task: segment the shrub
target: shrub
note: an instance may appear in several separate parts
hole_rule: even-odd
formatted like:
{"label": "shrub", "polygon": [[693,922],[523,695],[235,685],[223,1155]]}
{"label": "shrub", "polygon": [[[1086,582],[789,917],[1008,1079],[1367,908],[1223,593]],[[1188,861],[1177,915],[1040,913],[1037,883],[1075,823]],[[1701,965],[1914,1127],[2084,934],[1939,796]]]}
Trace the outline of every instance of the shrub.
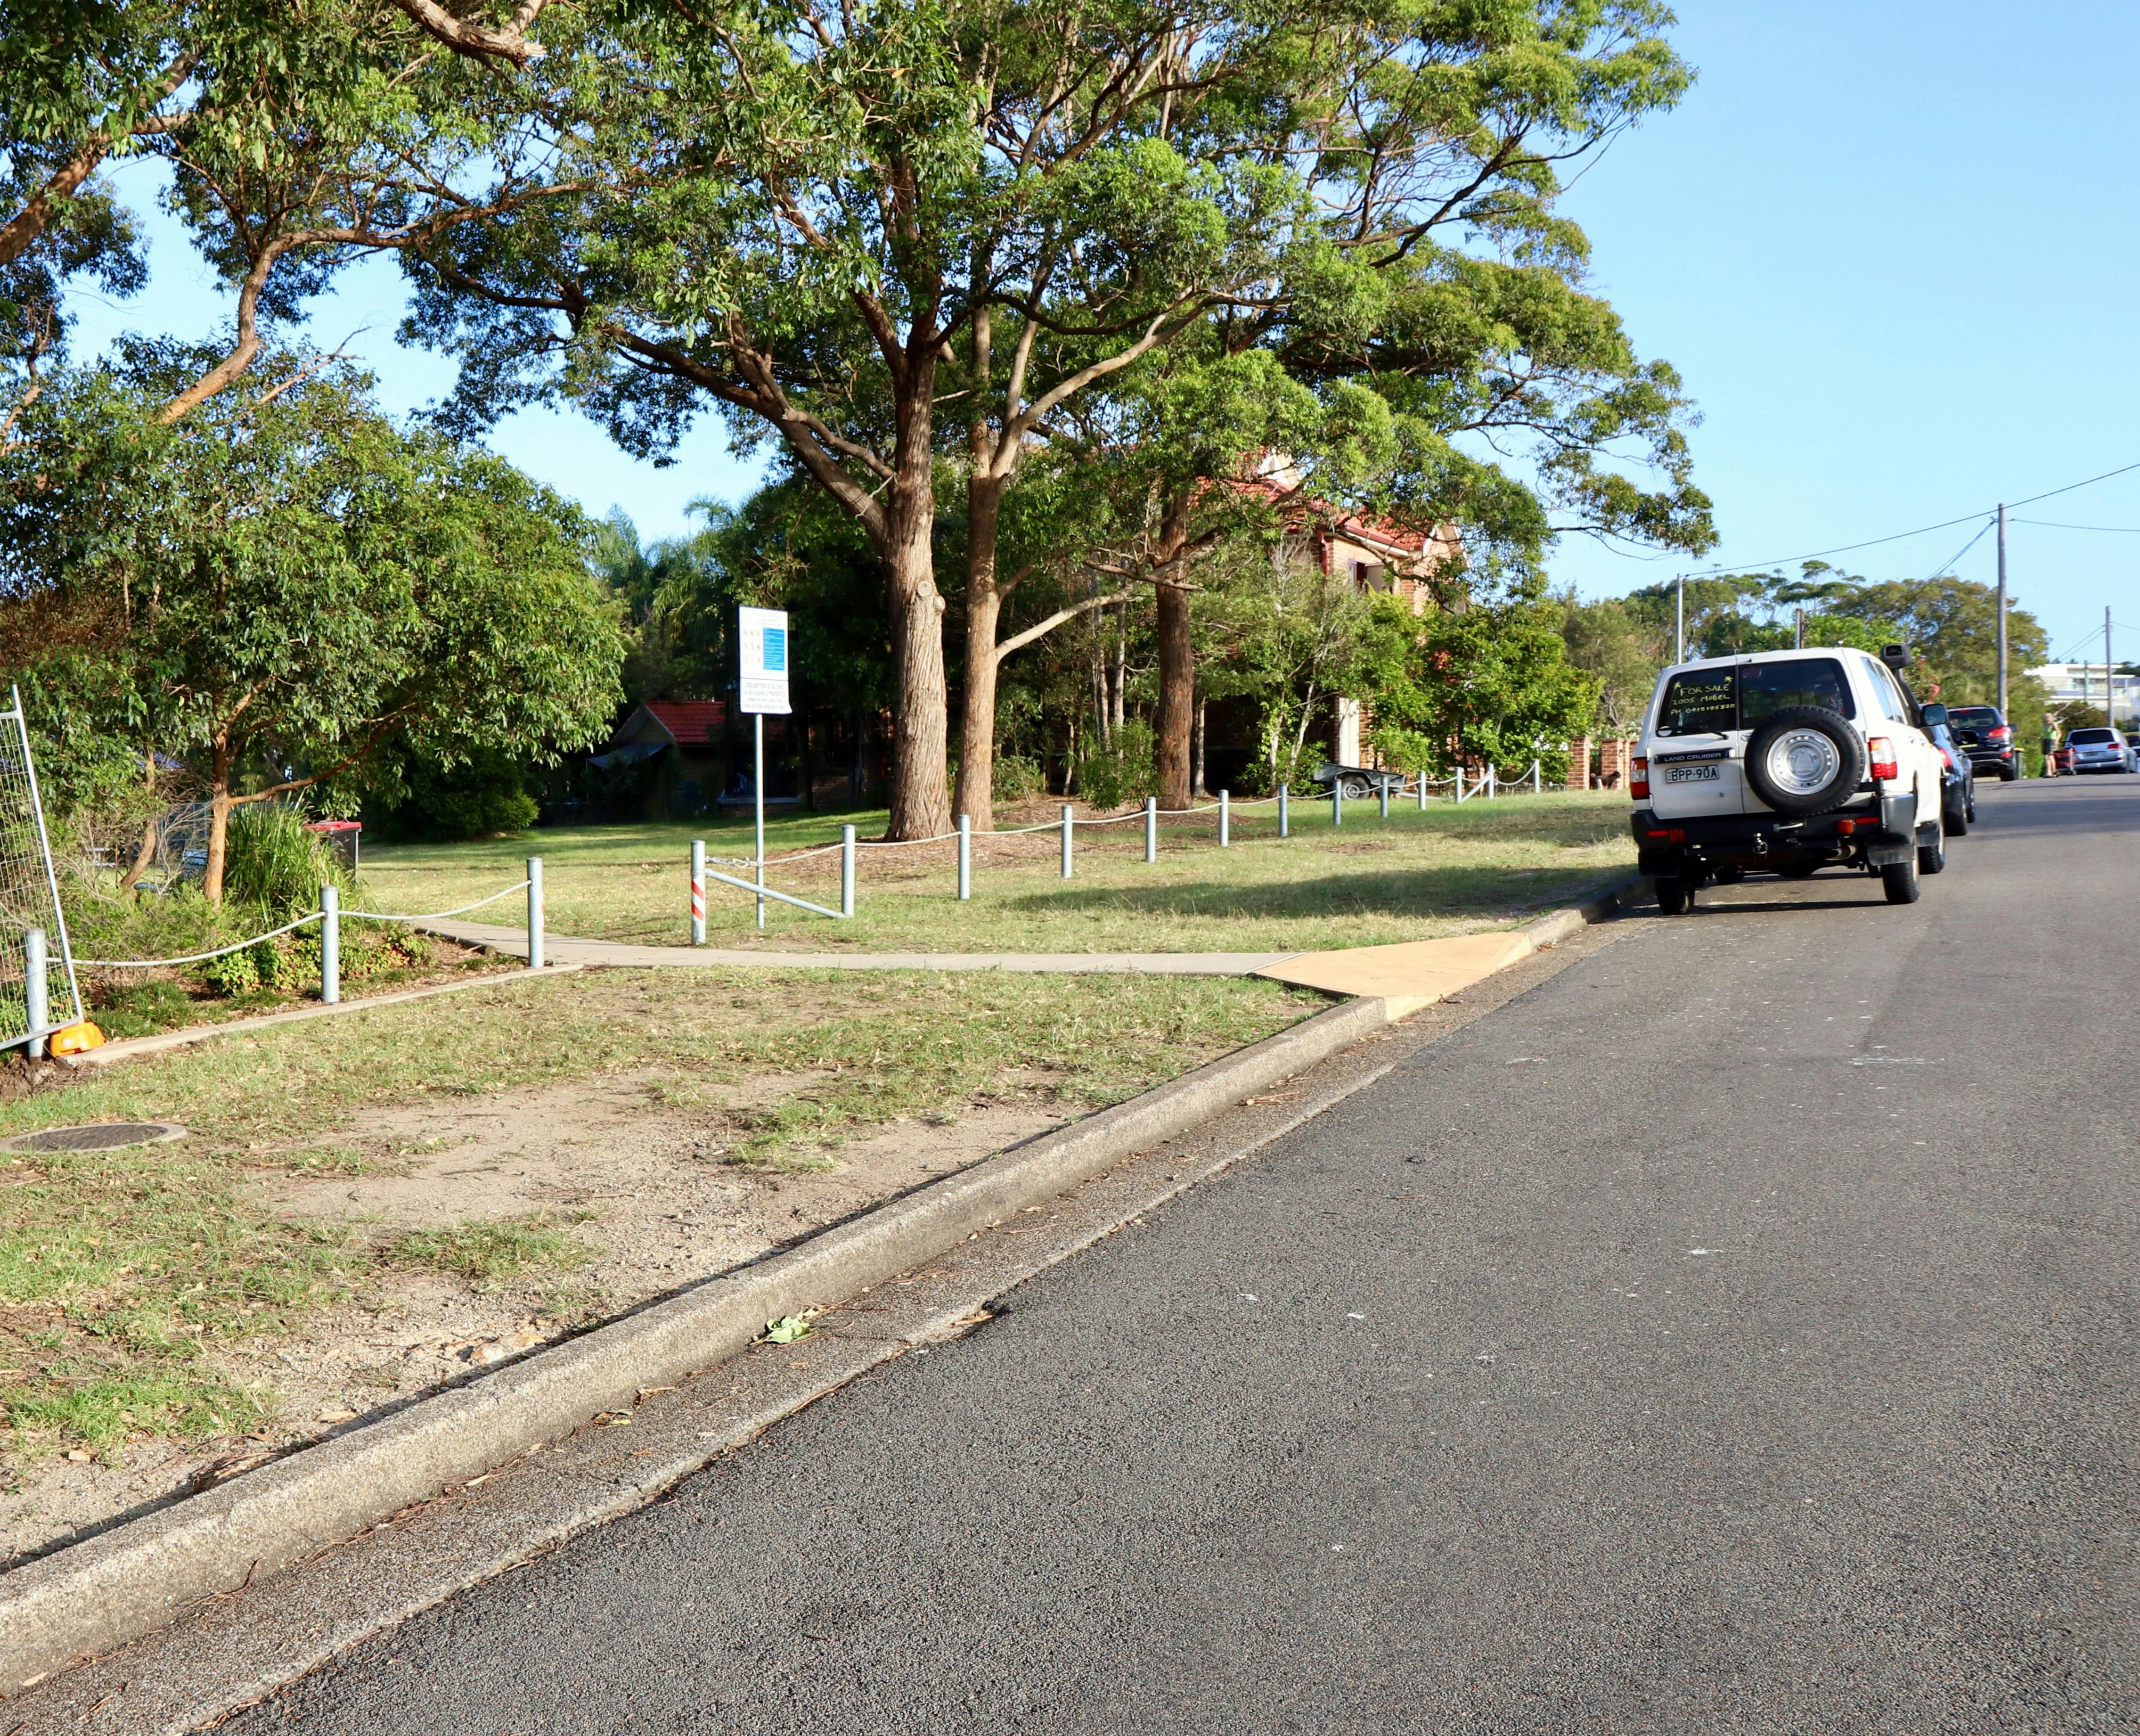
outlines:
{"label": "shrub", "polygon": [[1016,804],[1031,801],[1046,794],[1045,775],[1040,765],[1033,760],[1016,755],[1005,755],[996,759],[994,776],[995,798],[1001,802]]}
{"label": "shrub", "polygon": [[448,768],[419,760],[406,770],[406,794],[387,816],[394,830],[429,841],[454,841],[526,830],[536,823],[539,806],[526,788],[528,768],[520,762],[493,750],[476,750],[467,762]]}
{"label": "shrub", "polygon": [[212,991],[228,997],[237,997],[256,991],[261,985],[258,946],[228,953],[204,962],[199,967],[199,976]]}
{"label": "shrub", "polygon": [[257,907],[277,924],[317,907],[320,886],[333,883],[346,894],[355,891],[352,878],[321,834],[307,829],[301,809],[278,803],[261,802],[238,808],[232,815],[228,829],[224,883],[226,902]]}
{"label": "shrub", "polygon": [[1103,745],[1092,740],[1077,767],[1077,792],[1096,808],[1110,809],[1156,792],[1155,763],[1156,739],[1151,725],[1141,719],[1130,718],[1115,729],[1112,744]]}

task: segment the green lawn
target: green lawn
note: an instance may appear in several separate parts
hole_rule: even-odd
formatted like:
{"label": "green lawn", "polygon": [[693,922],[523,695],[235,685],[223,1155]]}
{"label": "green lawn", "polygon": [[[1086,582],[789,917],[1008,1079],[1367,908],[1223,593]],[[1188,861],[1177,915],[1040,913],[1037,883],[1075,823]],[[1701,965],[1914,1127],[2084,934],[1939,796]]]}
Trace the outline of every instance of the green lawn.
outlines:
{"label": "green lawn", "polygon": [[[586,1256],[567,1220],[459,1223],[411,1234],[277,1217],[248,1183],[281,1171],[357,1171],[397,1163],[395,1150],[352,1145],[346,1130],[360,1111],[412,1104],[459,1104],[505,1088],[628,1073],[659,1082],[665,1102],[691,1104],[730,1163],[792,1168],[834,1167],[843,1143],[903,1115],[950,1116],[999,1099],[1050,1098],[1068,1113],[1118,1101],[1320,1009],[1321,996],[1251,980],[709,971],[589,971],[537,981],[520,976],[459,995],[272,1029],[85,1074],[0,1103],[0,1138],[65,1122],[169,1119],[193,1129],[187,1140],[115,1152],[0,1157],[0,1466],[86,1442],[110,1457],[131,1437],[216,1438],[272,1424],[266,1394],[219,1372],[204,1349],[304,1333],[307,1316],[341,1298],[390,1292],[397,1271],[420,1268],[476,1285],[535,1268],[567,1269]],[[749,1111],[711,1107],[736,1080],[785,1080]]]}
{"label": "green lawn", "polygon": [[[707,938],[713,946],[953,951],[1301,951],[1424,938],[1505,925],[1632,868],[1624,796],[1558,794],[1415,808],[1398,804],[1385,822],[1372,803],[1349,804],[1342,828],[1333,828],[1328,801],[1294,803],[1292,837],[1279,840],[1272,808],[1236,809],[1230,850],[1216,848],[1216,814],[1163,819],[1159,862],[1143,862],[1141,821],[1077,829],[1074,878],[1061,880],[1057,831],[976,836],[972,900],[957,902],[953,843],[861,849],[856,917],[844,923],[773,903],[761,937],[749,893],[709,882]],[[395,845],[367,852],[364,876],[376,909],[423,913],[460,905],[520,878],[528,854],[544,858],[547,927],[556,934],[678,945],[688,942],[688,849],[692,837],[704,838],[714,867],[748,879],[749,821],[541,829],[518,838],[452,845]],[[836,841],[844,820],[867,838],[882,833],[886,816],[879,811],[769,821],[769,856]],[[775,888],[837,907],[837,853],[769,870]],[[519,925],[523,906],[512,898],[468,918]]]}

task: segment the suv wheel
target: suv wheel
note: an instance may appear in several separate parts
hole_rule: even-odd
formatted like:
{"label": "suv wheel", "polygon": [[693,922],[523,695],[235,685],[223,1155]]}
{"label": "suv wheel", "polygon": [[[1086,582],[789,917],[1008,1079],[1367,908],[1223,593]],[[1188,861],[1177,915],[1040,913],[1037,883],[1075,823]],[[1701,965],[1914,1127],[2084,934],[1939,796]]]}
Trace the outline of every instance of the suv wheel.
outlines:
{"label": "suv wheel", "polygon": [[1657,896],[1661,911],[1665,916],[1677,916],[1685,912],[1693,903],[1693,893],[1688,880],[1678,876],[1659,878],[1656,883]]}
{"label": "suv wheel", "polygon": [[1922,890],[1919,873],[1918,853],[1914,852],[1901,862],[1884,865],[1879,869],[1887,901],[1892,904],[1904,904],[1917,902]]}
{"label": "suv wheel", "polygon": [[2015,781],[2020,777],[2020,771],[2010,765],[2001,765],[1999,773],[2000,779],[2002,783]]}
{"label": "suv wheel", "polygon": [[1971,818],[1965,798],[1943,808],[1942,822],[1945,835],[1957,837],[1966,836]]}

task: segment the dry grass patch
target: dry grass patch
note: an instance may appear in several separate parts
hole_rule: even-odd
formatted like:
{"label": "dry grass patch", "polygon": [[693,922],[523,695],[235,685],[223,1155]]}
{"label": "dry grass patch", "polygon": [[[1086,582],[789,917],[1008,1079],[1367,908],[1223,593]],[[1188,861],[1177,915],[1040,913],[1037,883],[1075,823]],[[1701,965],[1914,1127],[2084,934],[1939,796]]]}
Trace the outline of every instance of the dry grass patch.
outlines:
{"label": "dry grass patch", "polygon": [[[1007,1107],[1051,1120],[1118,1100],[1298,1019],[1321,1003],[1268,982],[1208,980],[707,972],[580,972],[263,1031],[81,1075],[0,1104],[0,1137],[64,1122],[175,1120],[194,1129],[190,1140],[125,1151],[0,1161],[0,1448],[17,1468],[68,1448],[118,1462],[127,1443],[242,1434],[279,1441],[277,1346],[304,1345],[327,1318],[392,1316],[412,1284],[480,1324],[491,1307],[527,1319],[572,1320],[663,1286],[646,1249],[690,1247],[662,1269],[695,1276],[724,1252],[798,1232],[855,1206],[842,1166],[901,1119],[979,1120]],[[576,1103],[617,1099],[596,1153],[616,1153],[533,1209],[513,1195],[455,1221],[389,1221],[362,1203],[338,1214],[331,1199],[429,1167],[510,1165],[513,1146],[474,1149],[484,1117],[515,1093],[542,1096],[545,1125],[571,1143]],[[622,1197],[593,1183],[655,1134],[675,1147]],[[356,1340],[335,1375],[344,1389],[384,1381]],[[558,1281],[583,1267],[599,1282],[576,1294]],[[701,1208],[725,1237],[688,1236]],[[782,1179],[825,1172],[819,1193]],[[777,1224],[765,1191],[788,1188]]]}

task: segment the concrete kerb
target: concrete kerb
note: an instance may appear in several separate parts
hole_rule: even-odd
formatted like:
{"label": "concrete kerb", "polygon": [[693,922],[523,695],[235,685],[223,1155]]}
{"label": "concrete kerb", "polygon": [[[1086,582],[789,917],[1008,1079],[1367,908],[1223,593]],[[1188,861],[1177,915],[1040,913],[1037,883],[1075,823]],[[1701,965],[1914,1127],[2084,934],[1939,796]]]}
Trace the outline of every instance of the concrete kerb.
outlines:
{"label": "concrete kerb", "polygon": [[[79,1658],[101,1652],[160,1626],[194,1600],[236,1589],[611,1411],[740,1352],[760,1335],[768,1320],[837,1303],[922,1265],[974,1234],[1071,1188],[1368,1037],[1389,1022],[1383,1001],[1363,998],[1339,1006],[1117,1106],[1014,1148],[736,1272],[714,1279],[476,1380],[347,1430],[257,1470],[0,1576],[0,1698]],[[1634,879],[1520,929],[1534,950],[1554,945],[1627,899],[1642,883]]]}

